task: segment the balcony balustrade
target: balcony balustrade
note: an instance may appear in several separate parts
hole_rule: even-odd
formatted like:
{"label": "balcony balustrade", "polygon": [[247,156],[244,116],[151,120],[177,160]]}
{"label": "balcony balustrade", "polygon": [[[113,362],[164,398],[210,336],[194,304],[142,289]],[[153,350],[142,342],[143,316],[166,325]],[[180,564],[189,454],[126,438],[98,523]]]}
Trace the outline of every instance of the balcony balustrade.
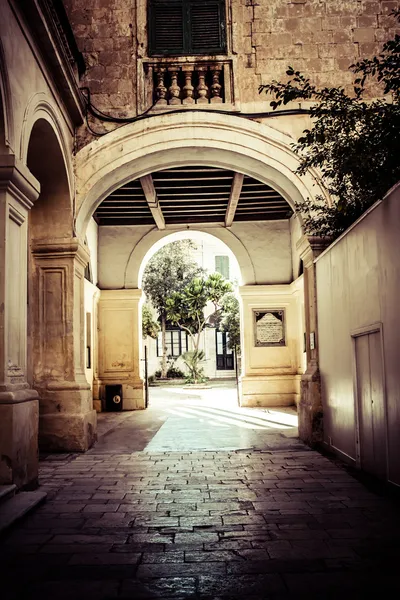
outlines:
{"label": "balcony balustrade", "polygon": [[231,66],[229,61],[209,61],[196,63],[180,62],[148,62],[144,65],[147,72],[147,82],[152,84],[152,101],[156,108],[163,108],[167,106],[196,106],[215,105],[231,103]]}

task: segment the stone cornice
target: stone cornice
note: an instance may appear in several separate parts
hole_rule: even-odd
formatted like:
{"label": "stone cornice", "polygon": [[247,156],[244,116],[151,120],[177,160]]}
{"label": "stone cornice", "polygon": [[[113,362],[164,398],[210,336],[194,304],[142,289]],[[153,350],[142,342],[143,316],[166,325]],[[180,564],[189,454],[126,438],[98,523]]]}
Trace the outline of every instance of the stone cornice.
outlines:
{"label": "stone cornice", "polygon": [[312,236],[303,235],[297,243],[296,247],[304,264],[304,266],[309,267],[318,256],[331,244],[332,240],[330,237]]}
{"label": "stone cornice", "polygon": [[32,253],[36,258],[44,260],[66,258],[76,258],[85,267],[89,261],[90,257],[89,250],[81,242],[78,238],[62,238],[60,239],[55,238],[38,241],[32,244]]}
{"label": "stone cornice", "polygon": [[0,157],[0,190],[9,192],[24,208],[29,210],[39,195],[40,191],[40,184],[34,176],[30,172],[26,166],[13,155],[4,155]]}
{"label": "stone cornice", "polygon": [[142,298],[143,294],[142,289],[119,289],[117,290],[100,290],[100,301],[101,303],[109,301],[120,301],[133,300],[138,301]]}

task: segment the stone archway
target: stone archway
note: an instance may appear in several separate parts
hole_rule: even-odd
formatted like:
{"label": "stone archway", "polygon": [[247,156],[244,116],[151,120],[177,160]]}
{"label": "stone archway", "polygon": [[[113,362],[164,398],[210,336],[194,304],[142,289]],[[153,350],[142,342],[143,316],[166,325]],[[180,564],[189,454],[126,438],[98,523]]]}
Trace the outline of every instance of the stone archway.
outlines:
{"label": "stone archway", "polygon": [[[277,190],[292,207],[304,198],[326,197],[325,191],[319,183],[318,176],[312,172],[301,178],[296,173],[298,158],[290,149],[291,138],[264,123],[252,122],[233,115],[188,112],[184,114],[155,115],[148,119],[124,126],[81,150],[76,157],[77,173],[77,208],[76,225],[77,233],[81,238],[93,213],[106,196],[126,183],[155,171],[177,167],[198,165],[232,169],[259,180]],[[278,361],[282,366],[280,374],[275,367],[264,370],[265,356],[252,360],[247,377],[242,379],[242,392],[250,404],[268,401],[268,396],[280,396],[282,403],[291,402],[300,396],[300,373],[296,374],[294,352]],[[243,296],[249,315],[254,305],[273,306],[277,304],[288,307],[292,314],[291,336],[296,336],[293,313],[300,286],[290,286],[288,280],[282,285],[271,285],[249,275],[245,286]],[[138,266],[128,261],[121,289],[108,289],[101,292],[100,304],[108,311],[119,302],[119,308],[137,313],[141,294],[138,288]],[[311,389],[312,403],[307,400],[306,419],[311,424],[310,416],[320,404],[316,382],[319,376],[314,352],[311,374],[302,381],[302,396],[307,397],[307,390]],[[311,277],[307,277],[306,340],[312,332],[316,337],[315,304]],[[130,377],[132,408],[141,406],[141,383],[137,367],[135,373]],[[292,241],[292,251],[306,255],[307,240],[301,245],[301,220],[298,216],[296,236]],[[146,245],[142,240],[137,249],[143,258]],[[149,240],[158,238],[159,234],[155,229],[148,234]],[[312,259],[305,267],[305,274],[313,270]],[[263,390],[267,386],[271,390],[266,396]],[[112,364],[105,369],[110,373]],[[228,230],[223,233],[228,240]],[[252,324],[249,320],[247,324],[251,330]],[[296,251],[296,239],[300,245]],[[258,377],[258,385],[252,386]]]}
{"label": "stone archway", "polygon": [[32,387],[39,392],[39,446],[46,450],[71,450],[78,451],[88,449],[95,439],[96,417],[92,407],[90,388],[84,376],[83,333],[84,322],[83,309],[84,270],[90,257],[84,246],[74,235],[74,219],[71,180],[65,155],[65,145],[60,138],[60,130],[54,123],[50,112],[45,110],[43,102],[34,113],[35,118],[26,141],[26,161],[28,167],[40,184],[40,194],[29,215],[29,273],[28,380]]}
{"label": "stone archway", "polygon": [[188,165],[211,165],[239,171],[274,187],[293,208],[295,203],[307,197],[326,196],[325,190],[319,184],[317,175],[309,174],[301,179],[295,172],[298,165],[298,157],[290,150],[291,138],[267,125],[242,119],[236,116],[213,114],[186,113],[157,116],[122,127],[82,149],[76,156],[76,198],[77,206],[76,227],[78,236],[84,236],[87,225],[94,211],[106,196],[126,182],[164,168]]}

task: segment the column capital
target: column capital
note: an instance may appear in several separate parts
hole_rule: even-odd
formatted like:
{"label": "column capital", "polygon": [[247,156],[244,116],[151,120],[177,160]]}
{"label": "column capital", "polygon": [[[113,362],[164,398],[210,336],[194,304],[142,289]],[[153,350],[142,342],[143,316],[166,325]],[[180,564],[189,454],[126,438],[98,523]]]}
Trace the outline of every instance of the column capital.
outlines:
{"label": "column capital", "polygon": [[296,247],[299,252],[301,260],[303,261],[305,267],[309,267],[318,256],[330,245],[332,241],[332,237],[322,236],[315,236],[303,235],[297,243]]}
{"label": "column capital", "polygon": [[29,210],[37,199],[40,192],[40,184],[25,165],[17,159],[15,155],[2,155],[0,158],[0,191],[7,191],[25,208]]}
{"label": "column capital", "polygon": [[32,244],[32,252],[35,257],[39,259],[44,259],[77,258],[80,263],[85,267],[89,261],[90,257],[89,249],[81,242],[79,238],[73,237],[75,238],[51,238],[44,240],[37,241]]}
{"label": "column capital", "polygon": [[143,289],[132,288],[130,289],[102,290],[100,292],[100,302],[107,301],[140,301],[143,295]]}

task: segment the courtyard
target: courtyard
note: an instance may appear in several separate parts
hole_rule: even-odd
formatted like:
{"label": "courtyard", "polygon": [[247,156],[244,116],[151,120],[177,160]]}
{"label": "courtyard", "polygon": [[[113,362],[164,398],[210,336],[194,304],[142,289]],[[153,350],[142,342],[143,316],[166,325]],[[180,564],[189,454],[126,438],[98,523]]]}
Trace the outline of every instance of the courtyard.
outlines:
{"label": "courtyard", "polygon": [[400,591],[398,572],[400,522],[396,500],[379,490],[368,489],[342,465],[306,447],[297,439],[296,416],[294,408],[239,409],[233,383],[208,389],[174,388],[151,388],[149,407],[146,411],[99,414],[99,442],[86,454],[52,454],[41,457],[40,488],[48,493],[46,502],[12,529],[0,540],[3,600],[54,599],[98,599],[129,598],[137,600],[158,598],[211,600],[311,598],[364,598],[376,594],[389,598]]}

